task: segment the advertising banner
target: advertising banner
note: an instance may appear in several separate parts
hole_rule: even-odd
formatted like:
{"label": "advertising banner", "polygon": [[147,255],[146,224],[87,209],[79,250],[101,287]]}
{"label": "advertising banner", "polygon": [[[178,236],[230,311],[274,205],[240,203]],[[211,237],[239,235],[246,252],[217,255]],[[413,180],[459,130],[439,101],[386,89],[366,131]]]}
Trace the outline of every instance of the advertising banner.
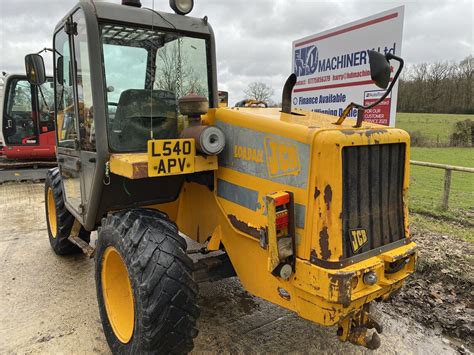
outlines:
{"label": "advertising banner", "polygon": [[[297,40],[293,42],[293,71],[298,77],[292,96],[293,107],[301,108],[309,111],[320,112],[336,116],[340,116],[345,107],[352,102],[367,105],[374,102],[383,95],[384,91],[377,87],[371,79],[368,55],[367,51],[371,49],[384,54],[389,53],[401,56],[401,52],[403,25],[404,5],[327,31]],[[364,112],[364,121],[386,125],[395,126],[395,119],[398,88],[398,82],[388,97],[381,103],[375,107]],[[398,67],[398,62],[391,61],[392,78]],[[348,117],[357,117],[357,110],[353,109]]]}

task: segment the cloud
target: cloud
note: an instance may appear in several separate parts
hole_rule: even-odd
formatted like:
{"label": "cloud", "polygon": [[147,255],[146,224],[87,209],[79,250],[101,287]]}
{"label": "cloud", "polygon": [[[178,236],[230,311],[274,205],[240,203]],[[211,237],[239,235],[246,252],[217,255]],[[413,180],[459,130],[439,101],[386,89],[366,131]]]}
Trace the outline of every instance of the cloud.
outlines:
{"label": "cloud", "polygon": [[[229,90],[230,103],[243,99],[243,91],[251,81],[262,81],[274,88],[274,101],[280,101],[281,89],[291,70],[291,46],[293,41],[400,5],[405,5],[405,15],[402,54],[407,63],[413,63],[452,60],[458,61],[473,53],[473,2],[469,0],[408,0],[404,1],[394,0],[379,1],[375,0],[312,1],[306,0],[196,0],[192,15],[198,17],[208,16],[216,34],[219,89]],[[51,46],[53,30],[56,24],[76,2],[72,0],[43,0],[39,1],[23,0],[0,0],[0,69],[9,72],[24,71],[24,55]],[[168,0],[142,0],[142,5],[169,12]]]}

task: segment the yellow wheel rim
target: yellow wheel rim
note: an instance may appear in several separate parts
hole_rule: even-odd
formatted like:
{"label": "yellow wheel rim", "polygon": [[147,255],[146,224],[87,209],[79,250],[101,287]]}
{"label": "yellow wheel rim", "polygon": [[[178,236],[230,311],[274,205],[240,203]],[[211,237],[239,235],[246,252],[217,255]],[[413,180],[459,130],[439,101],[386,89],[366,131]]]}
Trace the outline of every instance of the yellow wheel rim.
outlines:
{"label": "yellow wheel rim", "polygon": [[121,256],[115,248],[109,246],[105,251],[102,260],[101,280],[102,282],[102,292],[108,318],[116,337],[123,343],[128,343],[132,337],[134,326],[134,305],[133,294],[127,269]]}
{"label": "yellow wheel rim", "polygon": [[53,191],[51,187],[48,188],[47,199],[48,219],[51,235],[52,233],[53,238],[56,238],[57,232],[57,219],[56,208],[54,198]]}

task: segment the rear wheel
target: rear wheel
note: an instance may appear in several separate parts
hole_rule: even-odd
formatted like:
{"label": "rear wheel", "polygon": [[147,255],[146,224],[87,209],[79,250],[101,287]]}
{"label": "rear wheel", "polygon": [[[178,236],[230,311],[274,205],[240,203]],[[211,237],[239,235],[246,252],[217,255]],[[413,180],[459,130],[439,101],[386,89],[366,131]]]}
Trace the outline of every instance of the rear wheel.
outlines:
{"label": "rear wheel", "polygon": [[[81,252],[81,249],[68,240],[75,219],[67,209],[64,203],[64,195],[61,182],[61,178],[59,172],[59,168],[55,168],[48,171],[45,180],[45,207],[48,232],[50,244],[55,253],[59,255],[66,255]],[[90,240],[90,233],[81,227],[79,237],[88,243]]]}
{"label": "rear wheel", "polygon": [[179,236],[177,226],[163,214],[157,211],[144,209],[136,209],[112,214],[103,219],[99,232],[96,253],[96,287],[100,314],[105,335],[111,350],[115,353],[183,353],[191,351],[193,347],[193,338],[197,335],[196,322],[199,315],[199,309],[196,302],[198,288],[192,277],[192,262],[186,254],[186,242]]}

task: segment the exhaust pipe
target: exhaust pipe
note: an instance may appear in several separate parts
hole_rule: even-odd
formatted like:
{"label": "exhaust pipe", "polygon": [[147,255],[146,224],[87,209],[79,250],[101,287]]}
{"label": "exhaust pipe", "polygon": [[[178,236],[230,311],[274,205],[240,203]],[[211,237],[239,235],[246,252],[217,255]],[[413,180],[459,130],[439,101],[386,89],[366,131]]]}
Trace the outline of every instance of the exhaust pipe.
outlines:
{"label": "exhaust pipe", "polygon": [[142,4],[141,4],[140,0],[122,0],[122,5],[130,6],[134,7],[141,8]]}
{"label": "exhaust pipe", "polygon": [[283,90],[282,97],[282,112],[285,113],[291,114],[291,100],[292,92],[297,80],[297,77],[294,73],[290,75],[285,83]]}

